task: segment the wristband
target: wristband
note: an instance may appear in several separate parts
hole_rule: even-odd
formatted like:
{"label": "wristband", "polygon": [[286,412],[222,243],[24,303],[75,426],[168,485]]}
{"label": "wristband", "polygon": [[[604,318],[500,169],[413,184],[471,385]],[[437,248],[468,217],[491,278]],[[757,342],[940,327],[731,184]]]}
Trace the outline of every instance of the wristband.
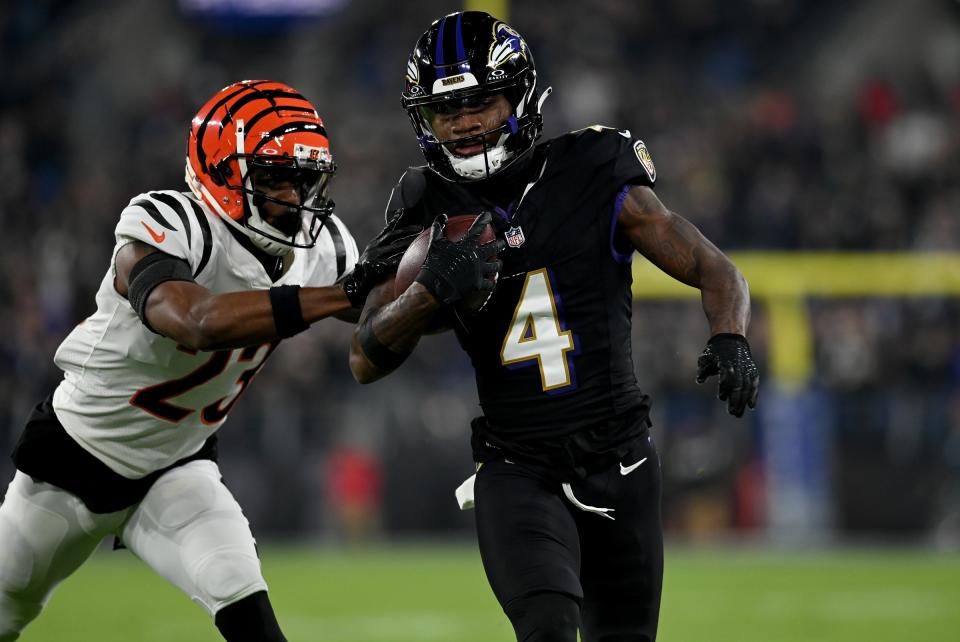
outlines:
{"label": "wristband", "polygon": [[309,325],[303,318],[299,295],[300,286],[294,285],[283,285],[270,288],[269,292],[276,332],[280,338],[287,338],[295,335],[307,329]]}
{"label": "wristband", "polygon": [[372,323],[369,319],[360,326],[358,333],[358,339],[362,350],[369,362],[377,368],[384,371],[392,371],[401,365],[409,355],[409,353],[402,354],[394,351],[385,345],[378,339],[373,331]]}

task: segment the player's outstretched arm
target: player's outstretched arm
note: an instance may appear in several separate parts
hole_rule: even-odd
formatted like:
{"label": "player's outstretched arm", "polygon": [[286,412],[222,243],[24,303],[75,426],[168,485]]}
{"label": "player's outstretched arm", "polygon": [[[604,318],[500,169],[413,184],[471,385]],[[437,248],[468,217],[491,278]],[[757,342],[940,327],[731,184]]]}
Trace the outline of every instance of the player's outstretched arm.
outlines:
{"label": "player's outstretched arm", "polygon": [[734,264],[692,224],[681,216],[668,210],[649,187],[635,186],[629,190],[619,216],[619,225],[636,249],[658,267],[677,280],[701,290],[702,305],[708,320],[712,336],[698,363],[697,381],[701,383],[711,376],[718,375],[718,398],[728,402],[728,411],[739,418],[747,407],[755,407],[760,379],[745,336],[750,317],[749,285]]}
{"label": "player's outstretched arm", "polygon": [[119,249],[116,258],[115,287],[120,295],[127,297],[148,328],[189,348],[197,350],[215,350],[245,347],[287,337],[305,329],[313,322],[350,309],[351,303],[342,287],[300,288],[288,286],[269,290],[249,291],[215,294],[192,280],[188,271],[181,273],[185,263],[142,242],[134,241]]}
{"label": "player's outstretched arm", "polygon": [[421,226],[413,225],[397,227],[404,211],[402,207],[392,214],[383,230],[366,245],[353,270],[341,280],[341,284],[358,315],[363,308],[369,291],[395,273],[405,251],[421,231]]}

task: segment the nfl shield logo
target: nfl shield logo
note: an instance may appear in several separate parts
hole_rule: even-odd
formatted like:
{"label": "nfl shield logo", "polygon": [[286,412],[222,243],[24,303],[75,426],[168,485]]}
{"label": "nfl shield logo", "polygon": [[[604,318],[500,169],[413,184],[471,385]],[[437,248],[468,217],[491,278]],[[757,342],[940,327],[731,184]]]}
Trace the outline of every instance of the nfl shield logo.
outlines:
{"label": "nfl shield logo", "polygon": [[524,233],[519,226],[515,226],[508,229],[505,233],[505,239],[508,246],[514,248],[520,247],[525,241]]}

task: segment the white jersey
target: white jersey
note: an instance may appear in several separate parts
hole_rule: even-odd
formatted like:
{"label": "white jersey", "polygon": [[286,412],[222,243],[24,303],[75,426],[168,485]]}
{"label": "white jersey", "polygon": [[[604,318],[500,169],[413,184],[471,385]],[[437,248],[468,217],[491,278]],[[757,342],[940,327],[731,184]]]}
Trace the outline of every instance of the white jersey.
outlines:
{"label": "white jersey", "polygon": [[[197,452],[224,421],[230,409],[273,350],[277,342],[241,349],[199,352],[186,349],[173,340],[154,333],[143,324],[127,300],[114,290],[113,260],[96,296],[97,311],[74,329],[56,351],[55,362],[65,377],[54,393],[53,404],[58,419],[74,440],[115,472],[129,478],[139,478]],[[357,262],[357,245],[345,225],[335,216],[329,217],[313,249],[293,248],[293,260],[286,273],[273,283],[260,262],[233,237],[226,224],[190,193],[155,191],[135,197],[123,211],[115,232],[114,261],[119,248],[135,239],[188,262],[196,282],[215,293],[264,289],[277,285],[330,286]]]}

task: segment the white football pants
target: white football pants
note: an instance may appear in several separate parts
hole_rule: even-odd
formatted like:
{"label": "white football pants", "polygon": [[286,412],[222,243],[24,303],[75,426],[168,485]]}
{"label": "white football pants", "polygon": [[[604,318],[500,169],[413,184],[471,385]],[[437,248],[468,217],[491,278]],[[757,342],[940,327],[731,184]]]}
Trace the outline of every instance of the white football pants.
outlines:
{"label": "white football pants", "polygon": [[252,533],[237,501],[220,480],[220,472],[215,462],[197,459],[162,475],[139,504],[115,513],[97,514],[90,512],[79,498],[50,484],[36,481],[18,470],[0,507],[0,642],[16,640],[25,626],[39,614],[57,584],[79,568],[106,535],[119,535],[127,548],[213,615],[222,608],[267,587],[263,579]]}

